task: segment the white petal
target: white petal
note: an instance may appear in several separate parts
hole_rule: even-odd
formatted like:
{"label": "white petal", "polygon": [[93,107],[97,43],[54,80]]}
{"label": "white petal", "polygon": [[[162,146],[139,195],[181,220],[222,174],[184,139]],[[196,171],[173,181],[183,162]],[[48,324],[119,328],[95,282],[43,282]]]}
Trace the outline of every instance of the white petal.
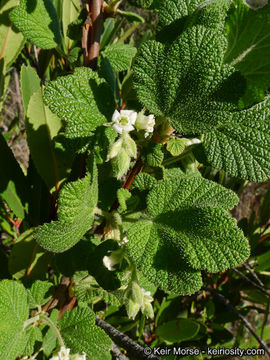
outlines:
{"label": "white petal", "polygon": [[131,124],[127,124],[129,125],[126,125],[122,127],[123,131],[128,132],[135,130],[134,129],[134,128]]}
{"label": "white petal", "polygon": [[114,130],[120,134],[122,134],[123,130],[123,129],[120,125],[116,124],[114,124],[113,127]]}
{"label": "white petal", "polygon": [[119,110],[115,110],[112,117],[112,121],[115,122],[119,119],[120,115],[121,114],[117,111]]}
{"label": "white petal", "polygon": [[115,264],[109,256],[104,256],[103,259],[103,263],[106,268],[110,271],[114,271],[115,270],[114,266],[116,263]]}

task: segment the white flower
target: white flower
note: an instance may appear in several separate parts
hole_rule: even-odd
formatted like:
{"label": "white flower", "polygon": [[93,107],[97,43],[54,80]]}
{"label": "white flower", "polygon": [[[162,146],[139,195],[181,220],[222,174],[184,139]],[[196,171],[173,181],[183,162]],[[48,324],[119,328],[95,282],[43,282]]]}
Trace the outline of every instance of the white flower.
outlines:
{"label": "white flower", "polygon": [[115,265],[120,264],[123,258],[123,249],[119,249],[112,252],[110,256],[104,256],[103,259],[103,263],[106,268],[110,271],[114,271],[116,270],[114,267]]}
{"label": "white flower", "polygon": [[120,114],[116,109],[112,117],[112,121],[114,122],[113,127],[114,130],[120,134],[124,132],[128,133],[129,132],[135,129],[134,128],[135,121],[136,123],[137,114],[135,111],[131,110],[122,110],[121,109]]}
{"label": "white flower", "polygon": [[48,360],[59,360],[59,357],[57,356],[53,356],[53,357]]}
{"label": "white flower", "polygon": [[69,348],[66,348],[62,346],[59,352],[58,353],[59,360],[69,360],[69,356],[70,350]]}
{"label": "white flower", "polygon": [[188,142],[187,146],[188,145],[189,146],[194,144],[198,144],[201,143],[201,140],[196,138],[192,139]]}
{"label": "white flower", "polygon": [[124,237],[119,243],[120,245],[124,245],[128,243],[129,241],[130,240],[126,238],[128,237]]}
{"label": "white flower", "polygon": [[139,130],[144,130],[145,132],[145,137],[150,136],[148,135],[154,131],[155,122],[155,118],[153,114],[147,115],[149,116],[144,115],[143,111],[138,114],[135,124],[136,129]]}

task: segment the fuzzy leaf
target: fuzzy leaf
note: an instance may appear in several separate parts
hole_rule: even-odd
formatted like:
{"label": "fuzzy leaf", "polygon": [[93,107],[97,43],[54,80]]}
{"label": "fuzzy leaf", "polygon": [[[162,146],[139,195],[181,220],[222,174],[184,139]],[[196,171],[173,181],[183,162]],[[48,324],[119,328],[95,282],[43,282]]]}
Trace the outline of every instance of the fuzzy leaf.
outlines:
{"label": "fuzzy leaf", "polygon": [[29,356],[30,357],[34,352],[34,348],[36,341],[42,343],[42,333],[40,329],[40,328],[32,326],[30,326],[25,329],[26,334],[26,345],[23,351],[23,355]]}
{"label": "fuzzy leaf", "polygon": [[153,187],[157,182],[157,180],[152,176],[146,173],[139,173],[135,178],[135,179],[132,185],[132,188],[136,188],[140,190],[140,191],[149,190],[153,188]]}
{"label": "fuzzy leaf", "polygon": [[210,1],[200,0],[169,0],[160,2],[162,3],[158,10],[159,18],[158,30],[160,31],[158,34],[158,40],[165,42],[171,41],[175,39],[189,26],[193,25],[194,23],[210,27],[223,27],[224,23],[230,3],[228,0],[214,0]]}
{"label": "fuzzy leaf", "polygon": [[153,188],[147,198],[149,219],[140,221],[133,225],[129,230],[127,236],[129,240],[127,248],[131,258],[146,277],[164,290],[184,294],[190,294],[198,290],[201,285],[201,278],[198,270],[207,270],[213,272],[218,272],[237,265],[245,260],[249,255],[248,243],[243,234],[237,227],[235,220],[230,217],[226,210],[232,208],[237,202],[237,196],[231,191],[224,188],[219,185],[197,176],[161,181]]}
{"label": "fuzzy leaf", "polygon": [[171,154],[173,156],[177,156],[181,154],[184,150],[185,149],[185,145],[183,141],[180,139],[173,139],[173,138],[169,140],[167,144],[167,149]]}
{"label": "fuzzy leaf", "polygon": [[119,202],[120,208],[123,212],[124,211],[127,209],[127,203],[126,205],[127,200],[131,197],[131,194],[128,189],[120,188],[117,192],[117,197]]}
{"label": "fuzzy leaf", "polygon": [[28,319],[29,311],[27,303],[27,293],[24,286],[14,281],[4,280],[0,284],[0,358],[7,360],[14,360],[19,354],[23,352],[27,342],[26,333],[24,330],[24,322]]}
{"label": "fuzzy leaf", "polygon": [[247,6],[242,0],[234,0],[234,8],[227,22],[228,38],[228,49],[225,57],[225,61],[233,65],[247,78],[260,87],[268,88],[270,84],[270,71],[269,67],[270,45],[269,41],[270,33],[270,4],[268,4],[264,7],[255,11]]}
{"label": "fuzzy leaf", "polygon": [[270,178],[270,97],[264,101],[247,110],[236,112],[232,115],[232,122],[230,126],[217,128],[205,134],[203,142],[203,146],[209,163],[217,169],[223,169],[231,175],[257,182],[265,181]]}
{"label": "fuzzy leaf", "polygon": [[88,174],[85,178],[66,184],[61,191],[59,199],[58,216],[58,220],[38,227],[35,233],[35,238],[41,246],[50,251],[58,253],[63,252],[75,245],[90,228],[94,219],[94,208],[97,202],[98,194],[97,169],[94,163],[92,174]]}
{"label": "fuzzy leaf", "polygon": [[193,269],[184,262],[179,255],[177,256],[176,248],[174,246],[162,241],[159,236],[158,232],[152,221],[143,220],[132,225],[127,234],[129,241],[127,248],[129,254],[136,265],[146,278],[157,286],[160,286],[164,291],[182,294],[192,294],[200,289],[202,285],[201,275],[199,271]]}
{"label": "fuzzy leaf", "polygon": [[102,56],[109,60],[110,63],[114,71],[117,72],[128,70],[131,66],[132,60],[136,54],[137,50],[136,48],[130,45],[126,44],[110,44],[112,45],[108,45],[102,53]]}
{"label": "fuzzy leaf", "polygon": [[136,60],[134,70],[134,83],[139,99],[147,109],[156,115],[162,115],[170,119],[173,127],[180,133],[197,133],[205,129],[209,129],[220,124],[223,124],[230,120],[231,111],[235,109],[239,98],[244,89],[245,82],[240,75],[227,65],[223,65],[223,57],[226,46],[226,40],[221,30],[198,25],[187,29],[182,35],[171,44],[164,45],[155,41],[149,41],[144,43]]}
{"label": "fuzzy leaf", "polygon": [[81,353],[84,351],[88,359],[103,360],[111,360],[110,352],[109,352],[112,345],[110,338],[104,333],[104,331],[95,325],[95,317],[93,312],[87,307],[83,308],[76,308],[71,311],[67,311],[61,319],[59,323],[60,330],[65,342],[66,346],[70,348],[73,353]]}
{"label": "fuzzy leaf", "polygon": [[54,48],[61,43],[61,37],[60,26],[55,9],[51,0],[20,0],[20,5],[15,8],[10,14],[10,19],[19,31],[23,33],[24,37],[28,39],[33,44],[44,49],[50,49]]}
{"label": "fuzzy leaf", "polygon": [[52,290],[53,286],[52,284],[44,281],[36,280],[32,285],[29,291],[29,305],[31,308],[35,308],[39,305],[41,306],[45,304],[50,298],[52,294]]}
{"label": "fuzzy leaf", "polygon": [[97,74],[88,68],[77,68],[73,75],[58,77],[57,80],[51,82],[45,87],[44,94],[45,102],[53,112],[57,114],[62,119],[66,121],[67,125],[65,131],[66,138],[74,138],[87,137],[99,126],[111,120],[112,114],[115,108],[112,90],[106,83],[104,79],[99,78]]}

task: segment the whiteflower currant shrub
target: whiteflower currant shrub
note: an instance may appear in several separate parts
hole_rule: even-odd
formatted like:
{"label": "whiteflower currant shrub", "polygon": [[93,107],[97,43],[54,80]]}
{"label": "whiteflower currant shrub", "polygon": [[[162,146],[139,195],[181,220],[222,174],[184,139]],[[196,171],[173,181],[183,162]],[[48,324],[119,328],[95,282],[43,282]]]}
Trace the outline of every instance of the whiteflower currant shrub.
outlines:
{"label": "whiteflower currant shrub", "polygon": [[[80,1],[20,0],[7,2],[0,8],[5,20],[2,32],[12,39],[12,46],[5,52],[6,43],[2,43],[1,70],[5,74],[21,51],[20,84],[28,145],[31,156],[28,170],[22,171],[2,136],[0,142],[3,158],[1,169],[8,180],[1,197],[9,211],[16,219],[15,243],[12,247],[8,262],[9,274],[13,278],[0,281],[0,358],[7,360],[23,359],[80,360],[111,360],[112,341],[109,336],[95,324],[95,305],[98,300],[117,307],[124,305],[128,316],[134,320],[139,312],[150,318],[154,317],[153,300],[157,288],[171,295],[192,295],[203,286],[202,273],[218,273],[242,264],[250,255],[250,244],[230,212],[238,203],[238,196],[229,188],[206,178],[201,170],[208,166],[230,177],[262,183],[270,178],[270,101],[267,91],[270,85],[269,50],[268,42],[270,5],[263,1],[221,0],[217,1],[189,0],[129,0],[130,4],[158,13],[159,22],[151,38],[144,36],[137,51],[133,41],[127,42],[130,32],[118,37],[118,19],[124,18],[136,25],[143,20],[138,14],[122,10],[118,2],[111,0],[100,9],[100,17],[108,18],[98,31],[88,17],[93,15],[89,4],[82,10]],[[97,66],[91,66],[91,31],[100,32]],[[1,82],[1,95],[5,87]],[[58,292],[66,291],[62,298]]]}

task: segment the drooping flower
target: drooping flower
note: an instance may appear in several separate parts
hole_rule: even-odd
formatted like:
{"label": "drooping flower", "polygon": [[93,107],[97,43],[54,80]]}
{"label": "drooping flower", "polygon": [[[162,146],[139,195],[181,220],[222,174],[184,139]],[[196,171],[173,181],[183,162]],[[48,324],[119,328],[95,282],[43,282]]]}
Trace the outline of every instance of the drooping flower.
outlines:
{"label": "drooping flower", "polygon": [[142,110],[137,116],[136,123],[135,121],[135,126],[137,130],[144,130],[145,132],[145,137],[148,137],[150,133],[152,133],[154,130],[155,122],[155,118],[153,114],[147,115],[149,116],[144,115],[144,113]]}
{"label": "drooping flower", "polygon": [[60,351],[58,353],[59,360],[69,360],[69,356],[70,350],[69,348],[65,348],[63,345],[60,349]]}
{"label": "drooping flower", "polygon": [[103,259],[103,263],[106,268],[110,271],[114,271],[116,270],[114,266],[120,264],[123,258],[123,249],[117,249],[119,250],[112,251],[112,253],[108,256],[104,256]]}
{"label": "drooping flower", "polygon": [[133,125],[136,123],[137,114],[135,111],[131,110],[124,110],[118,111],[116,109],[112,117],[113,125],[113,129],[120,134],[124,132],[128,133],[129,132],[135,129]]}

